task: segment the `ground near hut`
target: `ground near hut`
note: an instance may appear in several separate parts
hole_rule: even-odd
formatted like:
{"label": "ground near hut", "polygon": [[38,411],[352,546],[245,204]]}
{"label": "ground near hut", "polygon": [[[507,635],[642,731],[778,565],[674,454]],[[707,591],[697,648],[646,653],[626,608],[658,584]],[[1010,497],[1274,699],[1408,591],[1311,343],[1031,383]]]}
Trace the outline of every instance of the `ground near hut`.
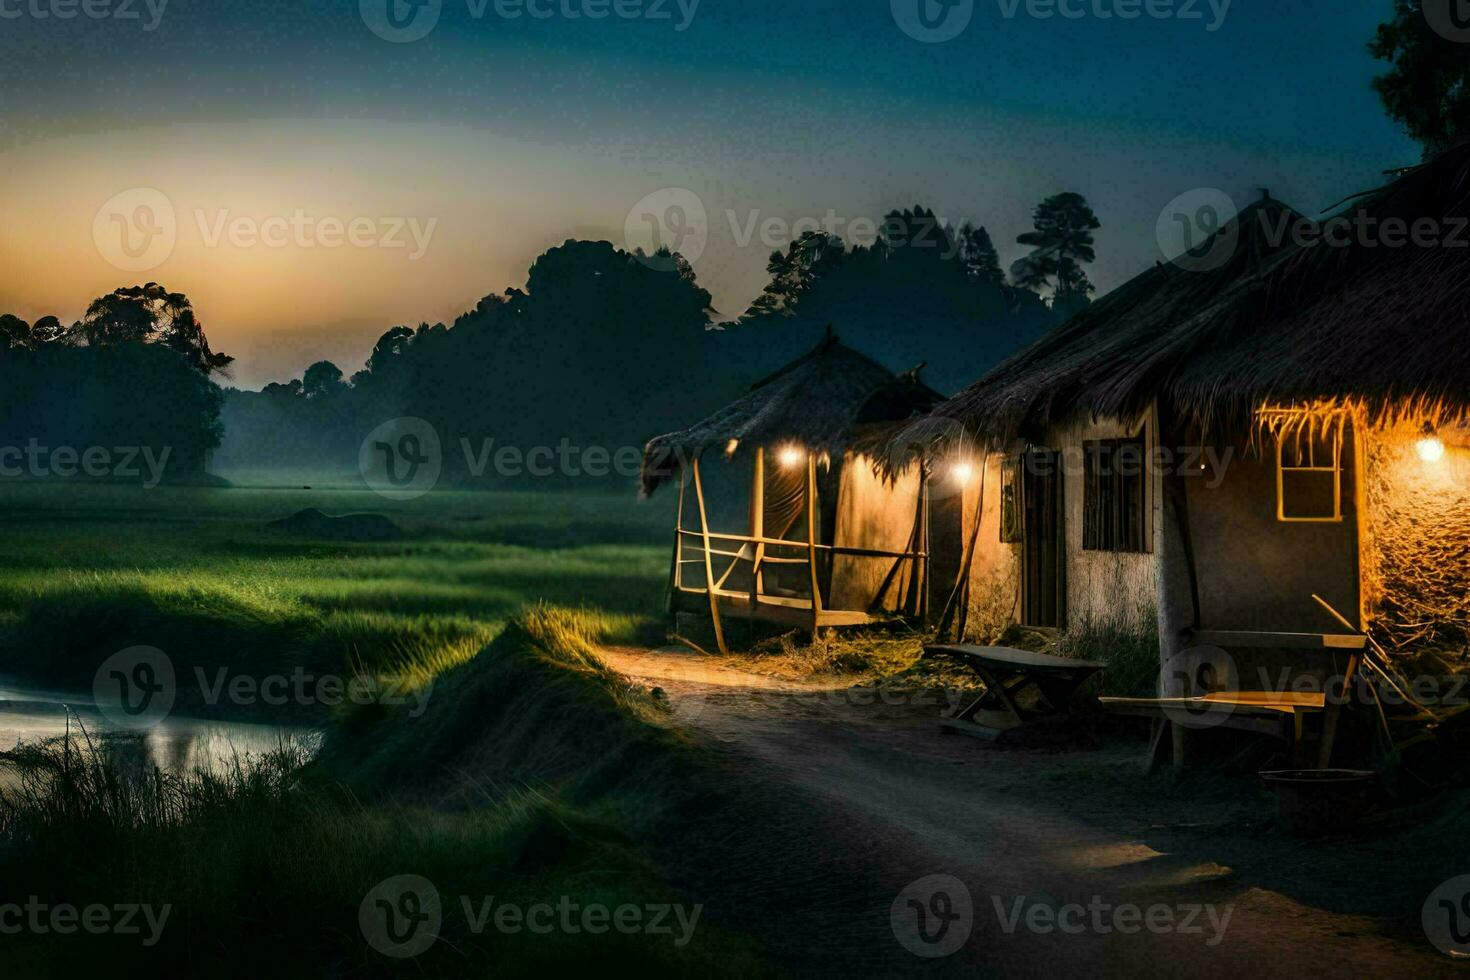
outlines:
{"label": "ground near hut", "polygon": [[[738,822],[713,813],[698,843],[670,842],[674,867],[700,892],[736,911],[734,921],[768,938],[779,959],[820,974],[896,972],[1044,974],[1085,970],[1144,976],[1218,976],[1250,971],[1448,976],[1454,966],[1429,946],[1420,925],[1422,903],[1437,884],[1470,868],[1464,846],[1470,798],[1451,798],[1412,829],[1368,839],[1302,840],[1275,828],[1270,801],[1251,777],[1228,778],[1207,774],[1143,773],[1144,743],[1125,735],[1105,735],[1091,746],[1011,748],[938,732],[934,722],[945,696],[766,676],[743,669],[738,660],[703,657],[685,650],[617,647],[602,651],[608,664],[668,697],[678,722],[716,749],[741,792]],[[904,948],[890,914],[902,890],[936,873],[963,881],[973,901],[973,926],[958,953],[924,960]],[[1168,906],[1180,919],[1198,904],[1202,934],[1038,933],[1003,921],[1024,903]]]}

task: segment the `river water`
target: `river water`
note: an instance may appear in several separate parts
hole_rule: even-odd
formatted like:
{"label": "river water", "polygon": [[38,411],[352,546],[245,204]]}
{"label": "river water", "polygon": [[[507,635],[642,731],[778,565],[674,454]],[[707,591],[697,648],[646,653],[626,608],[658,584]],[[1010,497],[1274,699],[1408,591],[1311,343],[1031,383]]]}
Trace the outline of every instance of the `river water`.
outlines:
{"label": "river water", "polygon": [[[46,689],[0,674],[0,751],[8,751],[23,743],[70,735],[84,745],[88,736],[94,744],[107,744],[110,752],[124,752],[138,762],[168,771],[185,772],[198,768],[217,770],[233,766],[236,760],[271,752],[289,743],[313,751],[320,737],[313,729],[248,722],[209,720],[171,715],[140,732],[123,732],[99,711],[90,694]],[[112,737],[126,733],[124,740]]]}

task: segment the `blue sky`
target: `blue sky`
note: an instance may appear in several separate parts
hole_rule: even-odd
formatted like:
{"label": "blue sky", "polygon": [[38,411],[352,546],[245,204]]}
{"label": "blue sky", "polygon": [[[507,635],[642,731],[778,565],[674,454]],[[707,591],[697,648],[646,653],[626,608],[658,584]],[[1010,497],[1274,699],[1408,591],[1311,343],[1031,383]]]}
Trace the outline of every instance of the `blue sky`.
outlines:
{"label": "blue sky", "polygon": [[[129,278],[155,278],[192,295],[218,345],[241,356],[237,379],[248,385],[289,375],[317,353],[356,367],[377,333],[396,322],[448,318],[483,294],[522,283],[527,263],[548,246],[575,235],[623,241],[626,215],[643,196],[670,187],[691,191],[707,208],[709,243],[694,268],[724,314],[736,315],[762,285],[769,235],[743,241],[733,230],[765,219],[878,218],[888,208],[923,203],[948,218],[986,223],[1009,261],[1037,199],[1065,189],[1085,193],[1103,221],[1093,281],[1107,290],[1159,258],[1155,225],[1166,202],[1194,188],[1219,188],[1243,204],[1263,185],[1308,213],[1373,184],[1384,169],[1416,161],[1418,151],[1383,114],[1369,83],[1377,68],[1364,49],[1390,0],[1233,0],[1221,19],[1206,0],[1133,0],[1198,11],[1201,19],[1099,17],[1129,0],[1068,0],[1080,18],[1036,18],[1017,0],[975,0],[970,24],[953,40],[923,44],[900,29],[891,0],[699,0],[685,29],[678,0],[618,0],[626,11],[666,12],[670,17],[567,18],[599,0],[542,0],[554,16],[505,18],[471,0],[444,0],[436,28],[414,43],[389,43],[370,30],[357,0],[230,3],[169,0],[93,0],[98,10],[136,12],[139,19],[34,16],[68,0],[0,0],[0,198],[0,258],[20,274],[0,286],[0,308],[74,317],[89,297]],[[203,215],[246,214],[256,219],[303,210],[317,215],[436,218],[433,243],[421,258],[317,248],[265,254],[202,240]],[[119,272],[93,246],[93,215],[112,195],[141,185],[163,191],[181,216],[177,247],[145,277]]]}

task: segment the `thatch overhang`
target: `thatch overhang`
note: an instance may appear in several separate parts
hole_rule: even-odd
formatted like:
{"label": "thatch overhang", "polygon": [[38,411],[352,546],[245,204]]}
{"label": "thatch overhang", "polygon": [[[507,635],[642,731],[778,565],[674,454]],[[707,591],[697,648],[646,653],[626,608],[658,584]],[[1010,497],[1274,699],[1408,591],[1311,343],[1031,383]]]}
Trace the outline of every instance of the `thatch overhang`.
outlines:
{"label": "thatch overhang", "polygon": [[[923,426],[906,433],[906,442],[955,426],[996,443],[1043,434],[1050,427],[1088,419],[1137,417],[1156,400],[1212,432],[1243,432],[1262,405],[1351,405],[1375,417],[1415,412],[1447,417],[1462,415],[1470,404],[1470,143],[1408,172],[1321,225],[1334,238],[1299,244],[1289,230],[1294,213],[1269,198],[1246,208],[1221,233],[1240,237],[1230,262],[1205,273],[1161,264],[1119,288],[937,409]],[[1422,228],[1425,237],[1386,235],[1386,230]]]}
{"label": "thatch overhang", "polygon": [[943,401],[943,396],[919,381],[917,369],[898,375],[859,352],[842,344],[830,328],[825,338],[807,354],[752,386],[749,393],[690,428],[654,438],[645,446],[640,486],[645,496],[679,474],[682,468],[711,448],[723,454],[733,446],[777,446],[791,443],[816,454],[838,457],[848,450],[881,452],[895,431],[907,422],[926,413]]}

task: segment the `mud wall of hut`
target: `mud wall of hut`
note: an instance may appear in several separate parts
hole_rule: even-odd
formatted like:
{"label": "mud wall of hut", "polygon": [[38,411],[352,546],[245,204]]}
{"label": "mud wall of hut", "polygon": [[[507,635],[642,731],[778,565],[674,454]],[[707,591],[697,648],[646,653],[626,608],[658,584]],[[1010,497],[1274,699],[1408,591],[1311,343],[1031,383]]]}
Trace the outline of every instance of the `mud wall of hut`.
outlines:
{"label": "mud wall of hut", "polygon": [[1391,648],[1437,647],[1464,651],[1470,626],[1470,431],[1461,426],[1442,433],[1443,457],[1424,459],[1418,447],[1425,434],[1419,426],[1404,424],[1366,431],[1364,442],[1367,460],[1363,551],[1365,606],[1378,638]]}
{"label": "mud wall of hut", "polygon": [[972,480],[957,497],[962,510],[965,541],[973,532],[978,507],[980,522],[970,569],[967,638],[981,642],[993,641],[1019,615],[1020,571],[1020,545],[1001,541],[1001,526],[1003,461],[999,454],[992,453],[983,471],[983,481],[978,477]]}
{"label": "mud wall of hut", "polygon": [[1258,452],[1235,446],[1225,463],[1223,480],[1189,478],[1184,480],[1200,602],[1200,626],[1216,630],[1276,632],[1336,632],[1342,629],[1311,597],[1319,593],[1351,621],[1359,614],[1356,463],[1353,439],[1345,439],[1342,484],[1342,520],[1334,523],[1282,523],[1278,518],[1275,445],[1267,437]]}
{"label": "mud wall of hut", "polygon": [[1156,442],[1153,422],[1125,423],[1104,420],[1054,434],[1053,441],[1065,460],[1064,484],[1066,543],[1067,629],[1126,628],[1156,620],[1157,569],[1153,544],[1160,515],[1161,479],[1157,467],[1149,466],[1146,474],[1149,535],[1148,551],[1140,552],[1089,551],[1082,548],[1085,498],[1083,455],[1085,441],[1132,437],[1144,432],[1147,450],[1152,450]]}
{"label": "mud wall of hut", "polygon": [[[1066,626],[1068,630],[1152,624],[1157,606],[1157,562],[1154,549],[1133,553],[1090,551],[1082,548],[1085,498],[1083,454],[1086,441],[1136,435],[1145,424],[1103,421],[1054,431],[1048,447],[1060,453],[1063,483]],[[1007,625],[1018,621],[1021,609],[1021,544],[1002,541],[1003,457],[993,452],[984,473],[984,504],[971,567],[969,617],[971,637],[993,638]],[[1161,515],[1161,475],[1151,468],[1148,478],[1148,517],[1151,538],[1156,537]],[[964,495],[965,534],[972,532],[980,489],[976,480]],[[1154,446],[1155,428],[1150,420],[1145,429],[1149,449]]]}
{"label": "mud wall of hut", "polygon": [[[841,468],[833,543],[839,547],[899,553],[915,551],[918,545],[915,533],[920,518],[918,467],[911,467],[890,484],[874,471],[873,461],[865,457],[848,457]],[[904,610],[906,597],[912,596],[919,570],[914,562],[871,556],[836,554],[833,559],[828,605],[831,609],[863,611],[876,608],[891,612]]]}

